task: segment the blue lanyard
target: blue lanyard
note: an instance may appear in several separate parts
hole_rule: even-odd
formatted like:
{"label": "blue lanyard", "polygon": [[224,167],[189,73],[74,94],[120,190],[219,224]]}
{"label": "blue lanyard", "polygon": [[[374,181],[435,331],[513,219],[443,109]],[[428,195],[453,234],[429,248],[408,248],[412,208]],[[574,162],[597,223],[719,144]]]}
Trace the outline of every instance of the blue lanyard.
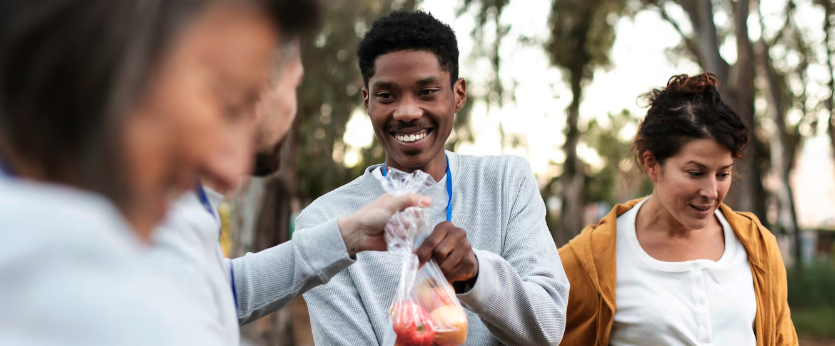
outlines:
{"label": "blue lanyard", "polygon": [[[446,156],[446,187],[448,195],[447,214],[446,220],[451,223],[452,213],[452,209],[451,205],[452,199],[452,179],[449,166],[449,160]],[[385,162],[383,162],[381,171],[383,176],[387,175]]]}
{"label": "blue lanyard", "polygon": [[[201,203],[208,213],[214,218],[215,216],[214,210],[211,204],[208,199],[208,197],[202,184],[198,181],[195,187],[195,191]],[[230,259],[229,265],[231,284],[231,288],[233,295],[233,300],[235,304],[236,310],[238,307],[237,295],[236,288],[235,279],[233,265]],[[219,233],[219,239],[221,236],[220,231]],[[222,231],[222,225],[221,228]]]}
{"label": "blue lanyard", "polygon": [[[199,181],[196,184],[195,191],[201,203],[208,213],[214,218],[215,216],[214,210],[211,204],[208,199],[207,195],[204,188]],[[228,261],[229,266],[231,283],[231,288],[236,309],[238,308],[237,294],[236,289],[235,279],[233,265],[231,260]],[[219,231],[219,241],[221,237],[221,235]],[[218,248],[220,247],[218,244]],[[222,232],[222,225],[221,230]]]}
{"label": "blue lanyard", "polygon": [[198,198],[203,206],[212,217],[216,217],[212,206],[208,199],[206,192],[201,183],[197,182],[195,189],[196,195],[197,193]]}

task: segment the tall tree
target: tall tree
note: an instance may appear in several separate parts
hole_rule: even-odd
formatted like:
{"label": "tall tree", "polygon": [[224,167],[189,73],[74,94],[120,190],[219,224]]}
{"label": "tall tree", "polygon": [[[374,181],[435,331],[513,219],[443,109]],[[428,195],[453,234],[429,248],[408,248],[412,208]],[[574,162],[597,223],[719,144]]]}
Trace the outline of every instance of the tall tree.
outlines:
{"label": "tall tree", "polygon": [[597,153],[604,162],[597,172],[587,175],[585,197],[590,202],[611,205],[652,193],[652,184],[648,177],[635,166],[634,161],[629,152],[633,138],[622,136],[622,129],[638,125],[640,118],[632,114],[625,109],[619,113],[609,114],[607,124],[603,124],[596,119],[590,121],[584,134],[584,142]]}
{"label": "tall tree", "polygon": [[835,67],[833,67],[833,58],[835,58],[835,53],[832,48],[835,43],[832,39],[833,21],[835,21],[835,3],[829,0],[816,0],[815,2],[824,9],[824,16],[823,29],[825,34],[824,43],[826,54],[826,64],[828,68],[829,76],[828,86],[829,88],[829,96],[825,101],[825,107],[828,112],[827,131],[829,135],[833,154],[835,158]]}
{"label": "tall tree", "polygon": [[[734,208],[740,210],[751,211],[762,220],[766,220],[766,191],[762,183],[762,171],[769,159],[766,143],[758,137],[760,125],[754,111],[755,89],[755,53],[749,36],[748,21],[751,5],[748,0],[719,1],[715,0],[644,0],[646,4],[657,9],[663,18],[675,28],[682,38],[682,46],[704,71],[714,73],[724,85],[720,90],[724,100],[736,110],[749,126],[749,153],[735,166],[744,178],[733,185],[726,201]],[[737,60],[732,66],[721,54],[720,47],[732,33],[735,40]],[[686,32],[680,22],[668,13],[668,6],[678,6],[686,13],[692,32]],[[720,9],[729,13],[732,20],[730,28],[720,31],[713,19],[715,14]]]}
{"label": "tall tree", "polygon": [[[566,139],[563,148],[566,157],[558,186],[562,202],[562,210],[558,227],[552,230],[557,244],[564,244],[582,229],[585,185],[585,170],[583,162],[577,154],[577,148],[580,138],[578,124],[580,116],[579,111],[584,86],[590,82],[596,68],[609,66],[609,54],[615,39],[614,25],[619,17],[626,8],[623,1],[613,0],[553,0],[549,20],[549,30],[550,36],[544,47],[553,65],[561,69],[565,80],[572,93],[572,101],[567,110]],[[496,31],[492,41],[485,42],[483,32],[479,25],[473,32],[473,40],[487,46],[486,51],[494,70],[494,78],[490,82],[491,93],[497,96],[487,100],[504,100],[504,87],[498,79],[498,71],[500,67],[499,48],[502,39],[509,29],[510,25],[502,25],[499,20],[502,12],[510,2],[506,0],[464,0],[465,7],[477,3],[476,18],[483,25],[488,19],[494,21],[492,26]]]}
{"label": "tall tree", "polygon": [[614,25],[617,17],[624,8],[623,2],[608,0],[554,0],[550,16],[550,38],[545,48],[553,64],[561,69],[572,93],[572,100],[567,110],[566,139],[563,148],[565,155],[565,161],[560,179],[560,187],[562,206],[559,226],[554,235],[557,244],[564,244],[583,228],[583,211],[585,203],[584,193],[585,171],[584,164],[577,154],[577,147],[580,140],[580,132],[578,126],[583,89],[592,80],[595,69],[609,65],[609,54],[615,39]]}
{"label": "tall tree", "polygon": [[[775,194],[778,201],[777,226],[793,236],[794,243],[793,254],[796,263],[800,262],[800,231],[790,178],[798,152],[802,146],[804,137],[801,133],[802,126],[816,127],[817,115],[809,106],[809,99],[807,91],[809,67],[815,58],[815,54],[796,18],[796,5],[794,1],[788,0],[785,9],[785,23],[772,38],[767,38],[764,31],[757,43],[760,74],[763,78],[763,92],[767,101],[766,114],[772,125],[769,134],[771,153],[771,172],[776,175]],[[778,44],[782,50],[793,53],[798,57],[796,64],[775,64],[771,48]],[[786,121],[787,111],[792,108],[799,110],[802,115],[800,120],[793,126]],[[796,79],[802,87],[797,91],[789,87],[789,82],[792,78]],[[760,26],[765,27],[763,15],[760,11]]]}
{"label": "tall tree", "polygon": [[791,160],[795,156],[790,152],[794,149],[789,145],[788,132],[786,128],[785,116],[787,108],[783,79],[773,67],[770,51],[765,39],[761,37],[757,46],[760,54],[759,67],[765,80],[764,94],[766,95],[768,117],[774,128],[769,132],[770,146],[770,159],[772,171],[777,175],[776,194],[778,202],[778,212],[777,225],[783,225],[790,234],[795,235],[795,240],[799,240],[799,231],[789,177],[790,172],[793,165]]}

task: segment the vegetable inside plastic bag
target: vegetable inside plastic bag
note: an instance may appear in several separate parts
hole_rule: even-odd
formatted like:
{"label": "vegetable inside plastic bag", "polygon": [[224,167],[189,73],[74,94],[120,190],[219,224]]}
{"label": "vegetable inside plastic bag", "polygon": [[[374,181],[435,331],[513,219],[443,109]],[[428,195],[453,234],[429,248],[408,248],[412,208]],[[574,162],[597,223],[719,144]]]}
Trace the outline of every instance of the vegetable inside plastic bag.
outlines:
{"label": "vegetable inside plastic bag", "polygon": [[418,259],[414,252],[431,233],[435,226],[431,224],[430,216],[433,212],[446,209],[448,198],[445,186],[436,183],[431,176],[421,171],[410,174],[392,168],[383,182],[383,190],[394,195],[413,193],[428,196],[432,199],[432,204],[427,208],[412,207],[397,213],[389,219],[385,229],[385,238],[389,252],[400,253],[403,257],[401,275],[395,297],[390,310],[394,332],[397,336],[395,346],[455,346],[465,344],[467,336],[467,317],[451,286],[447,281],[434,258],[418,269]]}

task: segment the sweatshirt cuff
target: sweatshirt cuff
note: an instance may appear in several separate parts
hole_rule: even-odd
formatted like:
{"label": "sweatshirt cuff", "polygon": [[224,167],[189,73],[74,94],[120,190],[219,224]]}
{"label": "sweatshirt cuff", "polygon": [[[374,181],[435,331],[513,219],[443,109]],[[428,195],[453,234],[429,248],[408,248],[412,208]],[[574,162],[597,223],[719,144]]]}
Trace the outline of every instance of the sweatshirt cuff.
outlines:
{"label": "sweatshirt cuff", "polygon": [[497,255],[487,251],[478,250],[474,250],[479,266],[478,277],[475,283],[469,291],[465,293],[456,295],[460,302],[465,308],[475,313],[480,311],[492,301],[499,287],[497,272]]}
{"label": "sweatshirt cuff", "polygon": [[333,219],[315,227],[300,232],[294,233],[294,240],[300,248],[301,252],[312,262],[315,271],[319,274],[321,279],[326,282],[335,275],[357,261],[350,257],[338,226],[337,219]]}

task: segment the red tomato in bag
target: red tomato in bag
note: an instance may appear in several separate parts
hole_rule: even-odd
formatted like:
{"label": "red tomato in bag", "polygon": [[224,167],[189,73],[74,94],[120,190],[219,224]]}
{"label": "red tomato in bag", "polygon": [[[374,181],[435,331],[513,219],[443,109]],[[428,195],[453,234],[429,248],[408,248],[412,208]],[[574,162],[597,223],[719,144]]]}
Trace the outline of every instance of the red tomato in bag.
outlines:
{"label": "red tomato in bag", "polygon": [[435,332],[430,315],[423,307],[413,302],[401,302],[394,305],[391,312],[393,325],[393,329],[397,337],[396,343],[401,346],[431,346],[435,337]]}

